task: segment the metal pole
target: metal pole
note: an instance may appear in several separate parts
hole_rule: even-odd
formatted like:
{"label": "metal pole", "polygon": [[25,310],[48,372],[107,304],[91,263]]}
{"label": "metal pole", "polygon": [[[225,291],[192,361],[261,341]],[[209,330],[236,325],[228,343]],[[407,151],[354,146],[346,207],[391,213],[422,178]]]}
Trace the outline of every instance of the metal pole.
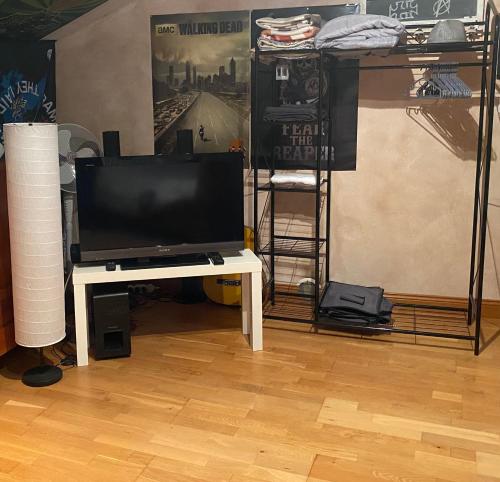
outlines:
{"label": "metal pole", "polygon": [[500,16],[496,15],[494,21],[495,24],[494,29],[492,55],[490,73],[490,82],[488,96],[487,129],[484,170],[483,177],[482,201],[480,219],[480,242],[478,266],[477,288],[475,344],[474,351],[475,355],[479,355],[480,345],[482,297],[486,240],[487,234],[487,219],[489,195],[490,170],[491,164],[493,123],[494,119],[496,79],[498,60],[498,53],[500,33]]}
{"label": "metal pole", "polygon": [[481,165],[482,161],[483,130],[484,126],[484,115],[488,56],[488,46],[490,22],[490,7],[488,3],[485,19],[484,43],[483,47],[481,85],[480,109],[479,116],[476,167],[475,187],[474,196],[473,222],[472,229],[472,242],[470,260],[469,294],[468,303],[468,308],[467,323],[471,326],[474,316],[473,310],[474,284],[476,268],[477,221],[478,213],[478,204],[480,196]]}
{"label": "metal pole", "polygon": [[259,150],[257,146],[259,137],[257,136],[255,131],[257,124],[258,110],[257,106],[258,90],[258,77],[259,55],[259,50],[256,46],[253,70],[253,87],[250,91],[253,95],[251,101],[251,133],[252,141],[251,145],[252,149],[251,154],[253,161],[254,176],[253,180],[254,184],[253,189],[254,194],[253,205],[254,216],[253,220],[254,228],[254,252],[257,254],[259,250],[259,224],[258,201],[259,190],[258,189],[258,174]]}
{"label": "metal pole", "polygon": [[327,150],[328,148],[327,159],[327,185],[326,200],[327,204],[326,209],[326,256],[325,279],[325,286],[330,280],[330,248],[331,212],[331,202],[332,156],[332,119],[333,91],[335,87],[332,83],[332,79],[333,77],[331,71],[332,70],[331,63],[328,63],[328,80],[328,135]]}
{"label": "metal pole", "polygon": [[318,322],[319,316],[320,290],[320,239],[321,233],[320,229],[321,211],[321,170],[323,139],[323,121],[322,117],[323,107],[323,53],[320,49],[319,58],[319,79],[318,86],[319,90],[318,95],[318,118],[317,122],[318,126],[317,147],[316,197],[315,208],[315,281],[314,314],[314,320]]}
{"label": "metal pole", "polygon": [[[275,303],[276,286],[275,279],[275,194],[274,184],[270,182],[270,278],[270,301],[273,306]],[[271,179],[275,172],[275,153],[274,146],[276,145],[275,140],[276,134],[273,127],[272,135],[273,141],[271,148],[272,149],[271,156],[271,166],[269,179]],[[276,103],[276,72],[273,75],[273,91],[272,89],[273,105]],[[276,61],[273,65],[276,67]],[[278,100],[279,102],[279,95]]]}

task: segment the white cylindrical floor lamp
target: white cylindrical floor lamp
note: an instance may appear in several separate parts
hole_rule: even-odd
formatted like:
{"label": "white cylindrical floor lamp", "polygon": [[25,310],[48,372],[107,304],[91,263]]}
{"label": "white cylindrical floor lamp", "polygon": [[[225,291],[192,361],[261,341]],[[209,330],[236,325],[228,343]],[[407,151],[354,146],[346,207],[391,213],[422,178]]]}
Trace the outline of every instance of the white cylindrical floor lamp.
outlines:
{"label": "white cylindrical floor lamp", "polygon": [[8,207],[11,253],[15,332],[16,343],[21,346],[40,348],[41,365],[24,372],[23,383],[32,386],[47,386],[61,380],[62,372],[60,368],[43,363],[42,348],[60,342],[65,336],[64,280],[60,183],[58,148],[58,130],[56,124],[24,123],[20,124],[5,124],[4,128]]}

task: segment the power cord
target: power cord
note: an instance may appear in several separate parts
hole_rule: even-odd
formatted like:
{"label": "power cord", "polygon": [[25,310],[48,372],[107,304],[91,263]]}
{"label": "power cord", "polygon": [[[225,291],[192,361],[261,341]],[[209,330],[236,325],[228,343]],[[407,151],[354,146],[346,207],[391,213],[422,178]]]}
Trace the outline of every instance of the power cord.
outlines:
{"label": "power cord", "polygon": [[66,292],[67,287],[72,275],[74,267],[72,265],[70,270],[65,281],[64,288],[64,292]]}

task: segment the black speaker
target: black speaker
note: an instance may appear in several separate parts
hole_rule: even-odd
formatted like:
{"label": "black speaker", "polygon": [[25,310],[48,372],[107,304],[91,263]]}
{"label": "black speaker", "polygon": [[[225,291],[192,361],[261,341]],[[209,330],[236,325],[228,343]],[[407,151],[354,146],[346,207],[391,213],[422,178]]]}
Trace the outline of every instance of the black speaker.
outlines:
{"label": "black speaker", "polygon": [[120,143],[120,138],[119,131],[106,131],[102,133],[103,141],[103,146],[104,156],[117,157],[121,156]]}
{"label": "black speaker", "polygon": [[93,286],[92,305],[92,318],[91,333],[93,337],[94,359],[99,359],[125,357],[130,356],[131,352],[130,321],[129,296],[127,285],[114,283],[107,284],[97,284]]}
{"label": "black speaker", "polygon": [[193,143],[193,131],[188,129],[182,130],[177,130],[177,147],[176,145],[177,154],[187,159],[192,159],[194,150]]}

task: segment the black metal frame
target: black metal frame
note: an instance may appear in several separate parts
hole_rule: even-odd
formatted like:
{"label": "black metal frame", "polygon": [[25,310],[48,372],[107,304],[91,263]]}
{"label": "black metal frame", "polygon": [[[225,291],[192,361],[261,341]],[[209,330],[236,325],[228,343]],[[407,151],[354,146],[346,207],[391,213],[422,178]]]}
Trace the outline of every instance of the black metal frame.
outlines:
{"label": "black metal frame", "polygon": [[[254,160],[254,210],[255,252],[260,255],[270,257],[270,309],[264,312],[264,318],[314,324],[315,328],[323,326],[345,330],[359,330],[359,325],[336,324],[335,320],[326,320],[320,318],[319,309],[321,298],[321,269],[320,264],[322,246],[326,246],[325,282],[329,281],[332,165],[331,142],[332,95],[328,95],[327,178],[325,183],[321,182],[322,171],[323,125],[323,75],[325,64],[331,56],[356,57],[369,51],[339,51],[334,49],[260,52],[256,48],[253,72],[254,93],[252,115],[252,156]],[[456,62],[457,67],[481,67],[481,85],[473,217],[468,306],[463,308],[448,306],[396,304],[401,309],[413,309],[413,320],[409,327],[404,322],[391,325],[374,325],[363,327],[362,331],[369,334],[384,333],[395,333],[473,341],[474,353],[478,356],[480,349],[481,325],[481,312],[487,227],[487,220],[496,78],[499,59],[500,27],[500,17],[489,2],[486,6],[484,22],[465,22],[466,26],[481,27],[483,35],[482,40],[437,44],[410,43],[385,51],[389,56],[405,54],[413,56],[446,53],[481,53],[481,61]],[[271,183],[259,186],[259,143],[254,133],[259,119],[258,87],[259,75],[258,69],[260,56],[282,58],[292,53],[319,56],[318,143],[315,188],[291,188],[275,186]],[[315,238],[275,236],[275,195],[279,192],[301,192],[315,194]],[[275,276],[275,259],[278,255],[314,259],[315,295],[304,295],[291,291],[276,291]],[[311,317],[292,316],[287,313],[275,313],[276,296],[290,296],[309,301],[311,308]],[[258,195],[262,191],[268,191],[270,196],[270,242],[264,249],[260,249]],[[359,70],[402,69],[428,68],[440,61],[415,62],[409,59],[407,63],[358,66]],[[293,249],[297,244],[287,251],[282,249],[284,237],[289,242],[314,244],[314,249],[305,253]],[[321,196],[326,195],[326,238],[321,237]],[[407,26],[410,39],[415,37],[411,33],[432,28],[432,23]],[[417,322],[415,312],[423,309],[431,321]],[[434,321],[443,319],[443,326],[435,329]],[[271,177],[274,173],[274,155],[269,169]],[[326,192],[321,189],[326,183]]]}

